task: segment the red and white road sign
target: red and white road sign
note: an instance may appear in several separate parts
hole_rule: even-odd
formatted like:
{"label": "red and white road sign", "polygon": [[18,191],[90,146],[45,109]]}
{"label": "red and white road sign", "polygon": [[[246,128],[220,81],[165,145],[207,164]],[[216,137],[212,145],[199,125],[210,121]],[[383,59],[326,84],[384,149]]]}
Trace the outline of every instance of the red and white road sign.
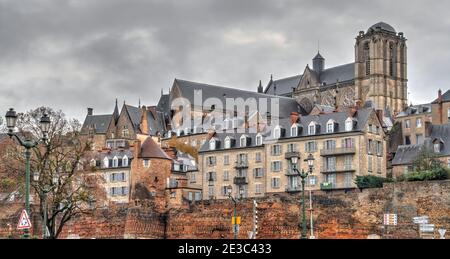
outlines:
{"label": "red and white road sign", "polygon": [[27,211],[24,209],[21,214],[17,227],[17,229],[21,230],[22,229],[30,229],[32,227],[31,222],[29,219],[29,217]]}

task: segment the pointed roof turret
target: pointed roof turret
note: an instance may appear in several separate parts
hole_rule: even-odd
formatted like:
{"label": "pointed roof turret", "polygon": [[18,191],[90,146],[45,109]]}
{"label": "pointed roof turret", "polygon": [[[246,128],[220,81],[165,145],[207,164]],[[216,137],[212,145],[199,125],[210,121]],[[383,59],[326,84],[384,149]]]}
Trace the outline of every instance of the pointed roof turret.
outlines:
{"label": "pointed roof turret", "polygon": [[113,118],[115,122],[116,124],[119,118],[118,102],[117,97],[116,99],[115,106],[113,114]]}

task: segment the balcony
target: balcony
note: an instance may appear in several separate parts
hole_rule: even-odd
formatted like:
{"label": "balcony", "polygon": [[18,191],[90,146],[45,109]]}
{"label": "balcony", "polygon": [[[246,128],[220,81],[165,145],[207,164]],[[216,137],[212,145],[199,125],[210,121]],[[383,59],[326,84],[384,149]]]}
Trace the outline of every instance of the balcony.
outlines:
{"label": "balcony", "polygon": [[354,189],[357,187],[350,183],[339,183],[323,182],[322,184],[321,182],[320,189],[323,191],[342,190]]}
{"label": "balcony", "polygon": [[239,160],[241,161],[237,161],[235,165],[235,168],[238,169],[244,169],[249,167],[248,162],[248,160]]}
{"label": "balcony", "polygon": [[342,155],[355,154],[356,152],[356,147],[352,147],[348,148],[343,148],[327,149],[323,149],[320,151],[320,155],[323,156],[333,156]]}
{"label": "balcony", "polygon": [[247,177],[234,177],[233,183],[236,185],[247,185],[248,183]]}
{"label": "balcony", "polygon": [[301,186],[286,186],[286,189],[285,189],[287,193],[292,193],[301,192],[302,190]]}
{"label": "balcony", "polygon": [[298,152],[289,152],[285,153],[285,159],[289,160],[290,161],[292,157],[296,157],[300,158],[300,153]]}
{"label": "balcony", "polygon": [[286,170],[285,175],[288,176],[299,176],[299,174],[295,171],[291,169],[292,170],[287,169],[289,170]]}
{"label": "balcony", "polygon": [[321,169],[324,169],[320,172],[323,174],[341,173],[350,173],[356,172],[356,169],[352,166],[340,166],[333,168],[328,168],[325,166]]}

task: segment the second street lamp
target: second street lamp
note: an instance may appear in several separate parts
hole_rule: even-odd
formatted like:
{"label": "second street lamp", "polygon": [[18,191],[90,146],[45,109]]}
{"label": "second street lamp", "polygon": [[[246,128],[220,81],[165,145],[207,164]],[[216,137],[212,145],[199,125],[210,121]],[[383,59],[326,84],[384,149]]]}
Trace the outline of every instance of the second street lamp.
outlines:
{"label": "second street lamp", "polygon": [[238,235],[238,231],[237,212],[237,203],[242,196],[244,192],[245,191],[241,188],[239,188],[239,198],[234,198],[232,195],[232,187],[231,185],[227,187],[227,191],[229,198],[233,201],[234,205],[234,211],[233,215],[234,220],[233,229],[234,235],[234,239],[237,239]]}
{"label": "second street lamp", "polygon": [[308,163],[308,170],[306,173],[303,169],[300,171],[298,170],[297,165],[299,158],[299,157],[298,153],[293,153],[291,154],[290,155],[290,159],[292,164],[292,168],[298,175],[301,179],[302,191],[302,216],[301,223],[302,227],[301,234],[301,239],[307,239],[306,230],[307,226],[306,225],[306,218],[305,197],[305,191],[304,193],[306,179],[311,172],[312,174],[314,161],[315,160],[312,154],[308,155],[307,159],[303,160]]}
{"label": "second street lamp", "polygon": [[[5,116],[7,124],[9,138],[13,138],[14,137],[25,150],[25,157],[26,161],[25,168],[25,209],[29,215],[31,215],[30,206],[30,169],[31,149],[37,146],[39,142],[31,139],[29,136],[23,139],[18,135],[14,132],[16,125],[18,116],[12,107],[7,112]],[[43,134],[42,141],[45,142],[47,141],[47,136],[50,126],[50,118],[45,113],[40,120],[40,127]],[[29,238],[29,229],[24,229],[24,238]]]}

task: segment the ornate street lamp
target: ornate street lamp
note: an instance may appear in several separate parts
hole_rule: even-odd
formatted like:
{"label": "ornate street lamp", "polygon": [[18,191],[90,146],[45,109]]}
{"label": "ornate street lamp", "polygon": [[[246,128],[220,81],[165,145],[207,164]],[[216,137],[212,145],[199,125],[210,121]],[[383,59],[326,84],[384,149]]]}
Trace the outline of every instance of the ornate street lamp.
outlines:
{"label": "ornate street lamp", "polygon": [[311,154],[308,155],[307,159],[304,160],[308,165],[309,170],[306,173],[303,169],[300,171],[298,170],[297,165],[299,158],[299,157],[298,153],[292,153],[290,154],[290,158],[292,165],[292,169],[298,174],[301,179],[302,191],[302,217],[301,222],[302,224],[301,239],[307,239],[306,230],[306,216],[305,199],[305,195],[304,191],[305,185],[305,180],[313,171],[314,160],[315,160],[313,155]]}
{"label": "ornate street lamp", "polygon": [[[10,108],[7,112],[5,116],[8,130],[8,135],[12,138],[14,137],[25,150],[26,166],[26,174],[25,178],[26,183],[25,194],[25,205],[28,215],[31,215],[30,206],[30,167],[31,149],[37,146],[39,143],[38,141],[32,140],[28,137],[23,140],[23,139],[14,132],[16,126],[17,120],[17,115],[13,108]],[[48,133],[50,126],[50,118],[45,113],[40,120],[40,126],[43,133],[42,141],[46,142]],[[29,238],[29,229],[24,229],[24,238]]]}

